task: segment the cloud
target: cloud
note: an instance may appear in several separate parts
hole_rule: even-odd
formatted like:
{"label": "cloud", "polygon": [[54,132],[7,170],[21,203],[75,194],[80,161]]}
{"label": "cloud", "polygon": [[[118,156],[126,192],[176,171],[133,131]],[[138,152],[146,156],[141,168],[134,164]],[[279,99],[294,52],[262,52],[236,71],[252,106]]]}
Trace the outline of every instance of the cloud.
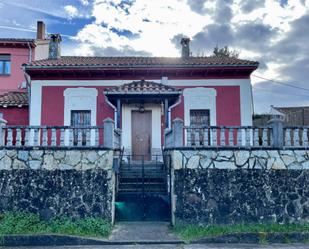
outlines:
{"label": "cloud", "polygon": [[235,38],[237,37],[238,46],[243,48],[252,50],[253,51],[257,51],[262,53],[268,48],[270,44],[272,39],[278,34],[278,30],[277,28],[273,28],[269,25],[266,25],[262,23],[254,22],[248,22],[238,26],[236,31],[235,34]]}
{"label": "cloud", "polygon": [[[170,40],[181,31],[188,36],[192,36],[198,32],[209,19],[202,16],[192,11],[188,5],[184,1],[170,0],[145,1],[141,0],[131,1],[121,1],[95,0],[93,3],[92,15],[95,19],[91,26],[86,26],[80,31],[76,37],[77,40],[84,42],[86,37],[92,37],[87,42],[96,46],[100,43],[101,48],[112,47],[117,49],[121,49],[126,45],[137,51],[148,51],[151,55],[168,56],[178,56],[178,51]],[[94,27],[98,34],[93,38]],[[104,43],[102,46],[102,34],[103,36]]]}
{"label": "cloud", "polygon": [[202,14],[210,13],[212,8],[207,6],[213,1],[203,0],[196,0],[198,1],[187,0],[187,4],[190,6],[191,10],[197,13]]}
{"label": "cloud", "polygon": [[87,0],[79,0],[82,5],[84,6],[88,6],[89,5],[89,1]]}
{"label": "cloud", "polygon": [[65,6],[64,7],[64,8],[66,12],[67,13],[69,18],[71,19],[78,16],[79,13],[78,12],[77,8],[75,6],[71,5],[67,5]]}
{"label": "cloud", "polygon": [[[48,31],[72,35],[73,39],[66,38],[66,42],[63,42],[63,54],[90,55],[123,56],[127,55],[154,56],[180,56],[180,38],[186,36],[191,38],[191,49],[194,55],[211,55],[216,44],[221,47],[226,45],[241,52],[240,57],[246,59],[260,61],[260,67],[254,74],[308,88],[307,84],[309,68],[308,56],[309,52],[308,42],[309,38],[308,26],[309,20],[309,0],[280,1],[273,0],[143,0],[44,0],[44,4],[39,0],[12,0],[8,1],[0,0],[0,22],[1,36],[22,37],[33,37],[37,19],[46,21]],[[252,81],[256,88],[254,92],[256,110],[262,111],[271,104],[280,105],[281,102],[290,105],[305,104],[309,105],[308,98],[299,95],[305,94],[299,90],[264,81],[253,76]]]}
{"label": "cloud", "polygon": [[241,10],[245,13],[249,13],[256,9],[261,8],[265,6],[265,0],[249,0],[251,1],[246,0],[242,0],[240,4],[240,6]]}

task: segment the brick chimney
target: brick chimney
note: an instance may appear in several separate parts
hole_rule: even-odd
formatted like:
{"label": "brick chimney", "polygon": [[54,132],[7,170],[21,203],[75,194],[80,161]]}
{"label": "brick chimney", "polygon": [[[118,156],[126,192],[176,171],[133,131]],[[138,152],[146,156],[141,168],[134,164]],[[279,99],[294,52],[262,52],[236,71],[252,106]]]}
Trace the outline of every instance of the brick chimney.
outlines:
{"label": "brick chimney", "polygon": [[190,42],[190,38],[182,38],[181,41],[182,48],[182,52],[181,57],[184,58],[189,58],[190,56],[190,48],[189,44]]}
{"label": "brick chimney", "polygon": [[50,35],[49,48],[49,59],[59,59],[61,56],[61,48],[60,44],[62,40],[61,35],[59,34],[52,34]]}
{"label": "brick chimney", "polygon": [[45,23],[42,21],[38,21],[37,24],[37,35],[36,39],[42,40],[45,39]]}

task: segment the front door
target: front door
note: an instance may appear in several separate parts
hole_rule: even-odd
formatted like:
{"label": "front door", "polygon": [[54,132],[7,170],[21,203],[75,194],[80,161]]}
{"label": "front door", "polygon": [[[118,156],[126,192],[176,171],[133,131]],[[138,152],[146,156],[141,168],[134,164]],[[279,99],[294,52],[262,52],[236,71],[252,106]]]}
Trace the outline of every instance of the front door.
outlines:
{"label": "front door", "polygon": [[136,111],[132,111],[132,148],[133,160],[141,160],[144,155],[144,159],[149,161],[151,157],[151,131],[152,115],[151,111],[146,111],[142,112]]}

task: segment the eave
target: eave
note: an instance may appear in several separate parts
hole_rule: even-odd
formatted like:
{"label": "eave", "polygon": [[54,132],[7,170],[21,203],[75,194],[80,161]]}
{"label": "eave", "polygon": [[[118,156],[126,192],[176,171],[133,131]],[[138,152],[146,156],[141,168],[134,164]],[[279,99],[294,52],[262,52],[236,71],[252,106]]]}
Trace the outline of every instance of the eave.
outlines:
{"label": "eave", "polygon": [[72,67],[64,66],[66,67],[26,66],[25,69],[26,73],[31,76],[32,80],[48,79],[51,80],[64,79],[71,80],[80,79],[78,80],[95,79],[141,79],[145,78],[150,79],[155,79],[163,77],[186,79],[199,78],[249,78],[251,73],[256,69],[258,65],[242,66],[238,65],[202,66],[176,66],[166,65],[150,66],[144,65],[146,66],[111,66],[97,67],[95,66],[91,67],[87,66],[83,67]]}
{"label": "eave", "polygon": [[32,47],[30,48],[35,48],[36,46],[34,42],[2,42],[4,41],[0,42],[0,47],[3,48],[28,48],[28,44]]}

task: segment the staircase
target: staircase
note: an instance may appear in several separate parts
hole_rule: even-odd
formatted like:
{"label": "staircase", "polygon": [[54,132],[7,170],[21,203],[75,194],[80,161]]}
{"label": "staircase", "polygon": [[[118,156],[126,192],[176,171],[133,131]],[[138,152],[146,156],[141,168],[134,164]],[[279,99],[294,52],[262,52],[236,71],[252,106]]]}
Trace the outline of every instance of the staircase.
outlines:
{"label": "staircase", "polygon": [[168,221],[170,218],[170,197],[168,185],[168,167],[163,163],[162,156],[160,156],[160,160],[157,156],[154,161],[146,161],[142,160],[138,161],[131,160],[133,156],[123,156],[117,176],[117,186],[115,208],[116,221]]}
{"label": "staircase", "polygon": [[165,163],[152,161],[147,162],[133,161],[129,163],[123,163],[120,168],[120,171],[118,177],[118,194],[130,193],[139,194],[144,194],[148,193],[157,194],[167,194],[167,173],[164,164]]}

